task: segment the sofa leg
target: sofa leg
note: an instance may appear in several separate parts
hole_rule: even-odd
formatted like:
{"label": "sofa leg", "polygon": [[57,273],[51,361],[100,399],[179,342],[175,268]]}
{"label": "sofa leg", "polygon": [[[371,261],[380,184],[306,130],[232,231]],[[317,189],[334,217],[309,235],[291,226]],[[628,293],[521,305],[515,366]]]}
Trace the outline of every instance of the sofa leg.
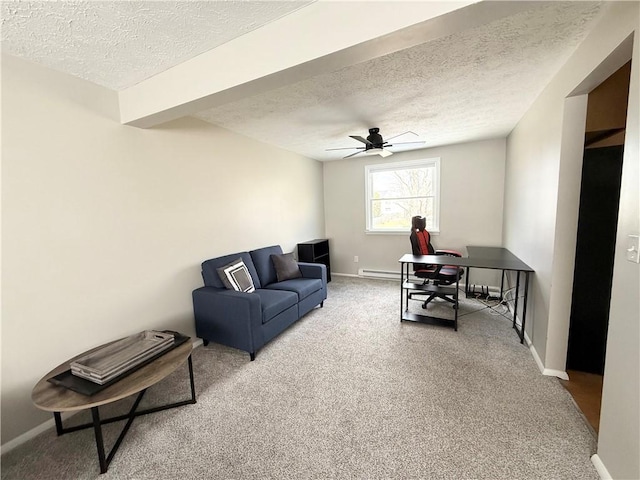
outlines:
{"label": "sofa leg", "polygon": [[250,354],[250,360],[253,361],[255,360],[255,352],[249,352]]}
{"label": "sofa leg", "polygon": [[203,339],[203,345],[206,346],[209,344],[209,340]]}
{"label": "sofa leg", "polygon": [[320,305],[320,308],[323,308],[323,302],[324,304],[323,300]]}

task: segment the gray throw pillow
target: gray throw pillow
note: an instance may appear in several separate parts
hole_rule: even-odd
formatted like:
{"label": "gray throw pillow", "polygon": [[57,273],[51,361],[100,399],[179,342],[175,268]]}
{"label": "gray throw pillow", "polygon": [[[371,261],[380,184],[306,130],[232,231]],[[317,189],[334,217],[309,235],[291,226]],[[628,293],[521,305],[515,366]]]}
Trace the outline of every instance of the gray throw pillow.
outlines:
{"label": "gray throw pillow", "polygon": [[296,261],[293,256],[293,253],[288,253],[286,254],[272,254],[270,257],[275,269],[278,282],[302,277],[302,274]]}
{"label": "gray throw pillow", "polygon": [[218,274],[227,289],[249,293],[254,292],[255,288],[250,274],[246,266],[241,258],[238,259],[224,266],[217,269]]}

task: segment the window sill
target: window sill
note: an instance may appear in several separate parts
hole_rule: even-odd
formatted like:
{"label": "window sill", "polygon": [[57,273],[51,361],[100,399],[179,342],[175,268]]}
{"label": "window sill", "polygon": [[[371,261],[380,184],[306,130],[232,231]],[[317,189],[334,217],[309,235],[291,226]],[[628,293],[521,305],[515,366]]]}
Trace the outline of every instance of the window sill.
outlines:
{"label": "window sill", "polygon": [[[410,235],[412,230],[408,229],[406,230],[393,230],[385,231],[365,230],[365,235]],[[433,236],[439,235],[439,230],[428,230],[429,234]]]}

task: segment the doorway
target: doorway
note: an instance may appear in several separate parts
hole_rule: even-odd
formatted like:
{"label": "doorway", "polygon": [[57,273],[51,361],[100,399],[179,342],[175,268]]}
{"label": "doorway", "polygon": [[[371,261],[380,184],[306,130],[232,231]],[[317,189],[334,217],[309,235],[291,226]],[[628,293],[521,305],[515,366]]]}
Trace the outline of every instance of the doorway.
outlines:
{"label": "doorway", "polygon": [[623,146],[610,146],[585,149],[583,162],[574,275],[567,360],[567,369],[603,375],[612,281],[622,170]]}
{"label": "doorway", "polygon": [[615,244],[622,173],[622,165],[631,62],[628,62],[588,94],[584,155],[583,160],[574,274],[567,355],[567,371],[570,379],[564,383],[596,432],[598,430],[607,336]]}

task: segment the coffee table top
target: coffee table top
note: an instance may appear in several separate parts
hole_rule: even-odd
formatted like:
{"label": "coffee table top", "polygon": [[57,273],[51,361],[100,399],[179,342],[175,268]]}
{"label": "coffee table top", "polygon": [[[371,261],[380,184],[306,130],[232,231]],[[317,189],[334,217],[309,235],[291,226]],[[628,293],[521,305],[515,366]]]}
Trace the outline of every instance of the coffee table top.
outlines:
{"label": "coffee table top", "polygon": [[192,342],[189,340],[162,355],[145,366],[133,372],[96,394],[89,396],[78,393],[64,387],[52,384],[48,379],[70,369],[70,363],[80,357],[104,347],[103,345],[82,353],[63,363],[45,375],[35,386],[32,392],[32,400],[35,406],[43,410],[53,412],[76,411],[107,404],[139,392],[153,385],[168,376],[187,360],[192,351]]}

